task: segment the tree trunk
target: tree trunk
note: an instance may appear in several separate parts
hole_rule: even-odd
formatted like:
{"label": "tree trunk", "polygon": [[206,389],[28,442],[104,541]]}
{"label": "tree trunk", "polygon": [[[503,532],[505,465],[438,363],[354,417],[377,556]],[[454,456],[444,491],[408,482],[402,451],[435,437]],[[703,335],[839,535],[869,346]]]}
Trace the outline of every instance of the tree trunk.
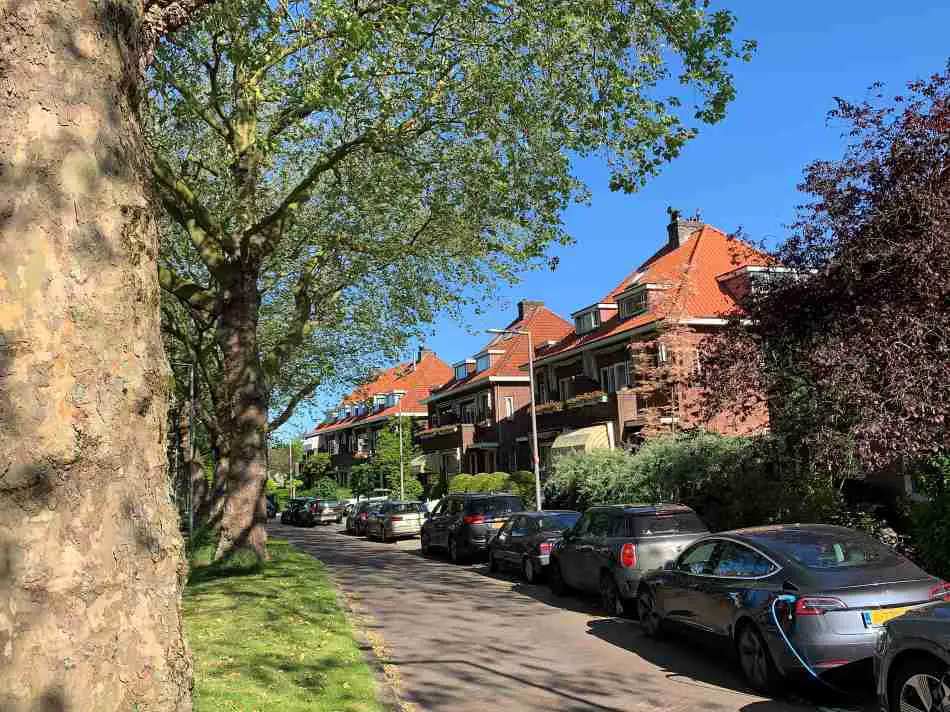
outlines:
{"label": "tree trunk", "polygon": [[190,711],[191,664],[181,627],[180,592],[186,571],[176,514],[169,500],[164,447],[168,373],[159,335],[159,293],[156,275],[157,229],[143,190],[142,145],[136,115],[138,12],[136,4],[40,0],[0,1],[0,708],[5,710]]}
{"label": "tree trunk", "polygon": [[223,301],[217,332],[223,359],[225,401],[230,409],[225,429],[230,442],[227,487],[221,522],[220,535],[216,558],[221,558],[238,549],[249,548],[260,558],[266,558],[266,507],[264,496],[266,481],[266,397],[257,339],[260,298],[256,286],[257,270],[249,267],[237,278]]}

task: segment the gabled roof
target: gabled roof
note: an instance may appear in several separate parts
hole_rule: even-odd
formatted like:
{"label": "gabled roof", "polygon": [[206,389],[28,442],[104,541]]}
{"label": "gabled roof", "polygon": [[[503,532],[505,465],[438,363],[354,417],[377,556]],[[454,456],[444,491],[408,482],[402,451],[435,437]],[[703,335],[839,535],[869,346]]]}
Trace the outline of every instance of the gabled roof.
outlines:
{"label": "gabled roof", "polygon": [[[484,353],[490,350],[497,350],[503,352],[495,357],[490,367],[460,379],[454,378],[454,370],[450,381],[432,392],[430,400],[441,399],[491,381],[505,378],[524,379],[526,375],[524,368],[528,361],[528,337],[521,335],[506,335],[498,334],[477,352]],[[572,324],[539,303],[525,302],[523,308],[523,314],[506,326],[504,330],[530,331],[534,345],[551,340],[559,341],[572,331]]]}
{"label": "gabled roof", "polygon": [[433,388],[448,381],[453,376],[453,369],[431,352],[426,350],[419,361],[399,364],[383,371],[370,381],[358,387],[343,399],[343,404],[354,404],[364,402],[373,396],[399,391],[405,392],[399,404],[379,410],[370,410],[363,415],[323,422],[307,433],[305,437],[337,431],[386,419],[399,414],[426,413],[427,407],[421,402],[427,398]]}
{"label": "gabled roof", "polygon": [[774,263],[771,257],[742,241],[729,236],[711,225],[705,225],[690,234],[677,248],[667,244],[630,274],[598,303],[614,303],[623,292],[638,285],[656,285],[663,288],[662,306],[655,306],[640,314],[622,320],[618,312],[594,330],[578,336],[573,330],[559,342],[538,353],[537,358],[546,360],[556,355],[563,356],[589,344],[639,329],[645,329],[665,318],[689,319],[708,318],[724,318],[740,311],[740,306],[728,289],[717,277],[749,265],[766,266]]}

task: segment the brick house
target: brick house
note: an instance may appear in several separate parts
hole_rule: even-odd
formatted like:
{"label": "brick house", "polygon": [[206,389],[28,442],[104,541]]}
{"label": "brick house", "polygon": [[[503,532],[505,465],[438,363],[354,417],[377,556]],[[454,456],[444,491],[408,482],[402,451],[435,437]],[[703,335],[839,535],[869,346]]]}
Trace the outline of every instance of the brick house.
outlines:
{"label": "brick house", "polygon": [[353,465],[370,459],[375,450],[377,436],[391,417],[402,415],[413,419],[413,428],[425,427],[428,414],[424,401],[432,389],[451,379],[453,370],[432,351],[420,347],[415,361],[397,365],[376,374],[374,378],[351,392],[334,408],[328,411],[325,420],[304,436],[304,457],[316,452],[329,452],[338,480],[347,485],[349,472]]}
{"label": "brick house", "polygon": [[[528,360],[528,337],[524,335],[500,334],[494,337],[474,356],[454,364],[451,380],[432,392],[427,399],[429,428],[417,432],[417,441],[424,453],[428,470],[443,476],[462,472],[470,474],[531,468],[526,447],[519,453],[517,437],[524,431],[530,403],[530,382],[525,366]],[[534,343],[562,341],[571,330],[571,324],[536,301],[520,301],[516,318],[504,330],[530,332]]]}
{"label": "brick house", "polygon": [[749,413],[702,413],[701,392],[688,378],[661,378],[660,374],[670,374],[674,361],[680,370],[699,368],[698,351],[704,339],[726,326],[728,317],[737,313],[742,296],[762,285],[774,270],[768,256],[747,244],[697,220],[682,220],[673,214],[665,245],[600,300],[573,313],[574,327],[563,339],[538,344],[536,354],[539,448],[542,465],[549,463],[552,452],[615,446],[620,443],[634,443],[654,432],[702,426],[713,431],[740,434],[766,429],[769,419],[764,405]]}

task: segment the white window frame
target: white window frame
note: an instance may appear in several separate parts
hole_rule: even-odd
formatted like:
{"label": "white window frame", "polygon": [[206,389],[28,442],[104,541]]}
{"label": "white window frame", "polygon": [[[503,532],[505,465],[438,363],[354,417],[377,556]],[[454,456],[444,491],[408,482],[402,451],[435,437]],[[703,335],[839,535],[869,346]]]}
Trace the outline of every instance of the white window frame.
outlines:
{"label": "white window frame", "polygon": [[575,330],[577,334],[584,334],[594,330],[600,325],[599,311],[595,309],[582,313],[575,318]]}
{"label": "white window frame", "polygon": [[486,370],[491,367],[491,354],[485,354],[480,356],[476,360],[476,372],[480,372]]}
{"label": "white window frame", "polygon": [[511,396],[504,396],[504,408],[505,418],[512,418],[514,414],[514,398]]}
{"label": "white window frame", "polygon": [[663,364],[669,362],[670,358],[670,352],[665,343],[661,342],[657,344],[657,364]]}
{"label": "white window frame", "polygon": [[467,375],[467,368],[465,364],[455,366],[454,371],[456,380],[460,380],[464,379]]}
{"label": "white window frame", "polygon": [[648,297],[646,288],[620,301],[619,310],[620,318],[625,319],[646,311],[648,304]]}

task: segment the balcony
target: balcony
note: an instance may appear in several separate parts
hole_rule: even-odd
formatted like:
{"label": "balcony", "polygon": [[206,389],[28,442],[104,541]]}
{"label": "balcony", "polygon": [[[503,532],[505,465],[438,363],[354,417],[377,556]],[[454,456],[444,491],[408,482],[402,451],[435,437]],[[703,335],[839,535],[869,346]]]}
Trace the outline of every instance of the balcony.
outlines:
{"label": "balcony", "polygon": [[475,424],[454,423],[421,430],[416,433],[416,438],[424,452],[430,453],[458,448],[466,449],[475,440]]}
{"label": "balcony", "polygon": [[548,430],[568,428],[574,429],[597,423],[612,421],[617,422],[618,405],[617,394],[606,394],[599,391],[595,391],[577,396],[564,401],[550,401],[536,406],[538,430]]}

